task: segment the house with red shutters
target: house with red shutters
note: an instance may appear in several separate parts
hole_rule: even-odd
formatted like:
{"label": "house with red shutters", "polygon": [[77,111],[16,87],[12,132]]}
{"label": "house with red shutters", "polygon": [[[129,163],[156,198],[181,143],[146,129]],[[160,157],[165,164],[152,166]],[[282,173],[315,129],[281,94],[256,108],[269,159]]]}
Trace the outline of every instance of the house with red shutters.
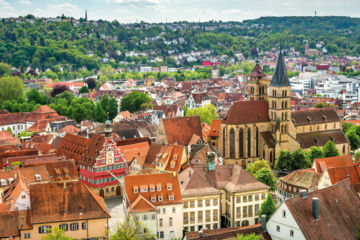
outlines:
{"label": "house with red shutters", "polygon": [[89,138],[68,134],[63,138],[57,151],[57,155],[63,155],[67,157],[67,159],[74,159],[78,165],[79,171],[79,179],[83,182],[97,194],[104,198],[114,197],[122,194],[120,185],[117,179],[112,176],[121,177],[127,175],[127,163],[124,156],[120,151],[120,147],[117,147],[116,142],[112,135],[111,121],[107,121],[104,131],[105,135],[94,134]]}

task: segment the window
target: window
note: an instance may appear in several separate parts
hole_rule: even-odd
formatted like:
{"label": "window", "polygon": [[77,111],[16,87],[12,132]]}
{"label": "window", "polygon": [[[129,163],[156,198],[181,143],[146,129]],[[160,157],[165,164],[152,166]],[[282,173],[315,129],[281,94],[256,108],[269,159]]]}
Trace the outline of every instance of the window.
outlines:
{"label": "window", "polygon": [[70,229],[71,231],[75,231],[79,229],[79,224],[77,223],[71,223],[70,225]]}
{"label": "window", "polygon": [[280,232],[280,226],[277,225],[276,227],[276,231],[279,232]]}
{"label": "window", "polygon": [[156,215],[154,214],[151,215],[151,220],[155,220],[156,219]]}
{"label": "window", "polygon": [[243,201],[244,203],[247,202],[247,196],[243,196]]}
{"label": "window", "polygon": [[143,221],[147,221],[149,217],[147,216],[149,215],[145,214],[143,216]]}
{"label": "window", "polygon": [[26,195],[22,195],[22,199],[25,199],[26,197]]}
{"label": "window", "polygon": [[210,214],[211,216],[211,211],[210,210],[206,210],[206,222],[210,222],[211,221],[211,217]]}
{"label": "window", "polygon": [[5,179],[1,179],[1,186],[6,186],[7,184],[6,185],[6,180]]}
{"label": "window", "polygon": [[190,223],[194,223],[195,221],[195,212],[190,212]]}
{"label": "window", "polygon": [[253,216],[253,206],[251,205],[249,206],[248,207],[248,216],[251,217]]}
{"label": "window", "polygon": [[282,217],[285,218],[286,218],[286,211],[284,209],[282,212]]}
{"label": "window", "polygon": [[176,213],[176,208],[174,207],[172,207],[172,213]]}
{"label": "window", "polygon": [[38,229],[39,233],[42,234],[51,232],[51,226],[40,226]]}
{"label": "window", "polygon": [[171,228],[173,224],[173,220],[170,216],[169,221],[169,225]]}
{"label": "window", "polygon": [[248,197],[248,201],[251,202],[252,200],[252,195],[249,195]]}
{"label": "window", "polygon": [[162,213],[165,214],[166,214],[166,208],[162,208]]}
{"label": "window", "polygon": [[261,195],[261,199],[264,200],[265,198],[265,193],[262,193]]}
{"label": "window", "polygon": [[241,217],[241,207],[237,207],[236,210],[236,217],[239,218]]}
{"label": "window", "polygon": [[158,232],[158,238],[164,238],[164,233],[165,232],[162,231]]}
{"label": "window", "polygon": [[209,207],[210,205],[210,199],[207,199],[206,202],[206,206]]}
{"label": "window", "polygon": [[203,200],[198,200],[198,207],[202,207],[203,205]]}
{"label": "window", "polygon": [[30,239],[30,233],[24,233],[24,239]]}
{"label": "window", "polygon": [[163,219],[161,217],[159,220],[159,227],[162,227],[163,225]]}
{"label": "window", "polygon": [[183,218],[184,224],[188,224],[188,213],[184,213],[183,216]]}
{"label": "window", "polygon": [[244,206],[243,209],[243,217],[247,217],[247,206]]}
{"label": "window", "polygon": [[218,228],[218,224],[216,223],[214,224],[213,225],[213,229],[217,229]]}
{"label": "window", "polygon": [[294,231],[292,230],[290,230],[290,236],[293,237],[294,237]]}
{"label": "window", "polygon": [[203,212],[202,211],[198,211],[198,222],[202,222],[203,220]]}
{"label": "window", "polygon": [[161,202],[162,202],[163,199],[162,196],[158,196],[158,201]]}
{"label": "window", "polygon": [[184,208],[188,208],[188,202],[186,201],[184,201]]}
{"label": "window", "polygon": [[218,203],[217,199],[213,199],[213,205],[216,206],[218,205]]}
{"label": "window", "polygon": [[87,229],[87,222],[82,222],[82,228],[83,230]]}
{"label": "window", "polygon": [[194,232],[195,231],[195,227],[193,226],[191,226],[190,229],[191,232]]}
{"label": "window", "polygon": [[190,208],[194,208],[195,206],[195,202],[194,201],[190,201]]}
{"label": "window", "polygon": [[170,201],[174,200],[174,196],[173,195],[169,195],[169,199]]}
{"label": "window", "polygon": [[218,221],[218,211],[219,210],[215,209],[213,211],[213,221]]}
{"label": "window", "polygon": [[68,224],[60,224],[59,227],[59,229],[62,229],[64,231],[68,231]]}
{"label": "window", "polygon": [[259,210],[259,204],[256,204],[255,207],[255,216],[258,216]]}

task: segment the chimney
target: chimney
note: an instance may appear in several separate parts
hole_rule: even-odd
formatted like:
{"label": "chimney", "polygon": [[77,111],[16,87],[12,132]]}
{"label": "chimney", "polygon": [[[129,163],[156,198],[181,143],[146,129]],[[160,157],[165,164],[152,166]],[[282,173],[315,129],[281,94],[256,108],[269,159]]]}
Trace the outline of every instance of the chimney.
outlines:
{"label": "chimney", "polygon": [[313,198],[312,199],[312,212],[313,216],[317,222],[319,219],[319,198],[315,197]]}
{"label": "chimney", "polygon": [[301,191],[300,189],[300,194],[303,199],[306,199],[307,198],[307,194],[306,190],[302,189]]}
{"label": "chimney", "polygon": [[262,215],[261,218],[262,231],[265,233],[267,232],[266,225],[266,215]]}

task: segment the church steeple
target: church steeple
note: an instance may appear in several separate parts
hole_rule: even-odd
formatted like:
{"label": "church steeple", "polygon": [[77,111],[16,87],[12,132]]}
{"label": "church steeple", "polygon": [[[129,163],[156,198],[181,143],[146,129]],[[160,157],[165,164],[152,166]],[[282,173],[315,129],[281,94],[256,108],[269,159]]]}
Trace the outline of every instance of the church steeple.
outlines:
{"label": "church steeple", "polygon": [[290,82],[289,81],[285,64],[282,51],[280,49],[280,51],[277,64],[276,69],[271,81],[270,86],[277,86],[281,87],[290,86]]}
{"label": "church steeple", "polygon": [[87,10],[85,8],[85,21],[87,21]]}

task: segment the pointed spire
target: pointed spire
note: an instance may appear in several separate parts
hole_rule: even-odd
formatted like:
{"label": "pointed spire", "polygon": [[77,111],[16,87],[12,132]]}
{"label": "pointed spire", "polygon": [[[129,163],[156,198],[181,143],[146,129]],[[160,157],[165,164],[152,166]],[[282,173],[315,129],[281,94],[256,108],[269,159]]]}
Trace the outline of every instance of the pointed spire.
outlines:
{"label": "pointed spire", "polygon": [[271,81],[270,86],[290,86],[289,80],[287,74],[287,72],[281,49],[280,51],[277,64],[276,69]]}

